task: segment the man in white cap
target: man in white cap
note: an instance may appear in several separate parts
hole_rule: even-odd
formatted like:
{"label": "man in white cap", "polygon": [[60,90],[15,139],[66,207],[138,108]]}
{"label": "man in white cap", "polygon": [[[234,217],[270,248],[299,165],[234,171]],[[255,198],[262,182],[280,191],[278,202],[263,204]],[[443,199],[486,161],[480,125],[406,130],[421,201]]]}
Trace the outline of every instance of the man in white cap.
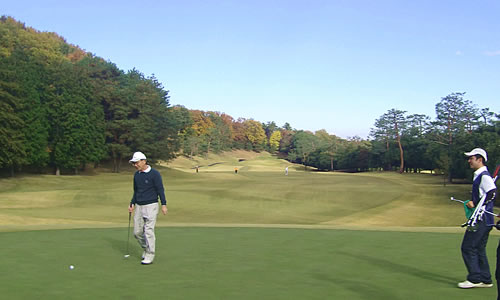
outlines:
{"label": "man in white cap", "polygon": [[134,223],[134,235],[143,249],[144,250],[141,263],[145,265],[149,265],[153,262],[155,255],[155,235],[154,230],[159,208],[158,197],[161,202],[161,210],[164,215],[168,212],[166,204],[166,199],[161,175],[158,171],[147,165],[146,156],[141,152],[134,152],[132,159],[128,162],[132,163],[137,170],[134,175],[133,186],[134,193],[129,206],[129,213],[133,212],[135,206]]}
{"label": "man in white cap", "polygon": [[[468,273],[467,280],[457,284],[459,288],[491,287],[493,286],[485,248],[487,244],[489,233],[494,225],[493,216],[485,212],[479,220],[478,220],[474,229],[469,228],[465,233],[461,247],[462,254]],[[487,155],[486,151],[480,148],[476,148],[471,151],[466,153],[470,167],[475,170],[473,178],[472,193],[472,200],[466,203],[469,208],[473,208],[477,206],[482,198],[485,197],[484,203],[486,211],[493,212],[493,208],[496,192],[496,187],[492,178],[485,165],[487,159]]]}

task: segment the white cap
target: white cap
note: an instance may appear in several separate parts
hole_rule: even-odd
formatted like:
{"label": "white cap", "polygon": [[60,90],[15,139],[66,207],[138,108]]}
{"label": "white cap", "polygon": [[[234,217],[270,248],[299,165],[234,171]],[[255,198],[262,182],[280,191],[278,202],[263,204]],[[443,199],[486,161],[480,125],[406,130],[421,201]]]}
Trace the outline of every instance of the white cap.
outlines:
{"label": "white cap", "polygon": [[136,162],[140,160],[146,160],[146,156],[141,152],[135,152],[133,155],[132,159],[128,161],[131,163]]}
{"label": "white cap", "polygon": [[472,150],[472,151],[464,153],[468,157],[476,155],[481,155],[484,159],[485,163],[487,160],[487,155],[486,151],[480,148],[476,148]]}

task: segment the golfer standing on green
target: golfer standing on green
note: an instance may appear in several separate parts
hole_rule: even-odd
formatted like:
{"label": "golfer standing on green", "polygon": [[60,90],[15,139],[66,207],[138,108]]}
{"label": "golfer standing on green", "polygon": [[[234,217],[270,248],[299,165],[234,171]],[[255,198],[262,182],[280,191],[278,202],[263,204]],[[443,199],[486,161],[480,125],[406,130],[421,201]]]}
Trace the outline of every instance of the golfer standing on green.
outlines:
{"label": "golfer standing on green", "polygon": [[[462,288],[493,287],[486,251],[488,237],[494,223],[493,216],[485,212],[477,222],[474,229],[466,231],[461,246],[462,256],[468,272],[467,280],[458,283],[458,287]],[[493,207],[496,194],[496,187],[491,176],[486,167],[487,155],[486,151],[480,148],[476,148],[464,154],[468,157],[468,162],[471,168],[475,170],[473,179],[472,192],[472,199],[466,205],[470,208],[481,209],[475,208],[484,197],[484,209],[489,212],[493,213]]]}
{"label": "golfer standing on green", "polygon": [[134,175],[133,184],[133,196],[129,206],[129,213],[133,212],[135,206],[134,223],[134,235],[143,249],[144,250],[141,263],[147,265],[153,262],[155,255],[155,234],[154,230],[159,208],[158,199],[159,197],[162,205],[161,210],[164,215],[168,212],[166,204],[166,199],[161,176],[159,172],[147,165],[146,156],[141,152],[134,152],[132,159],[128,162],[132,163],[137,170]]}

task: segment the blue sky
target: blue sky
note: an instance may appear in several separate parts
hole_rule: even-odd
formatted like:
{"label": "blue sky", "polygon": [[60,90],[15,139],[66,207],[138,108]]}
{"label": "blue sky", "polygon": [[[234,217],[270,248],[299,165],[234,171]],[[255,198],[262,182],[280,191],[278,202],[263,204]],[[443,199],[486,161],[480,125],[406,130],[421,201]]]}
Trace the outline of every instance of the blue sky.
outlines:
{"label": "blue sky", "polygon": [[293,128],[314,131],[321,129],[345,138],[356,136],[366,138],[376,119],[392,108],[435,117],[435,104],[451,92],[466,92],[466,99],[500,114],[500,0],[475,1],[449,0],[417,1],[387,0],[369,1],[271,0],[181,1],[27,1],[17,0],[1,4],[0,14],[10,16],[40,31],[56,32],[69,42],[112,62],[124,70],[135,68],[147,75],[154,74],[170,93],[172,105],[179,104],[188,108],[224,112],[235,118],[251,118],[262,122],[275,121],[280,127],[287,121]]}

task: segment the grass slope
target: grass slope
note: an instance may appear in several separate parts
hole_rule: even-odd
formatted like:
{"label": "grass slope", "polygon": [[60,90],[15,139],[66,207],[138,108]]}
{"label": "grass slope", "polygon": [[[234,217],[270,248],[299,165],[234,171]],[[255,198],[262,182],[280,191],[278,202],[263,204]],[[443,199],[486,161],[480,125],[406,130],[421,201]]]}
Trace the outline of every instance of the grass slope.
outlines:
{"label": "grass slope", "polygon": [[[163,176],[170,213],[167,217],[160,216],[158,224],[162,226],[185,224],[285,224],[342,227],[432,227],[455,226],[463,222],[463,206],[449,201],[449,197],[466,198],[470,185],[443,185],[439,177],[426,174],[366,173],[355,174],[337,173],[304,172],[302,166],[291,165],[285,161],[277,159],[266,153],[261,154],[237,152],[207,158],[206,162],[200,157],[189,164],[206,165],[196,174],[184,157],[171,163],[168,168],[157,166]],[[94,176],[26,176],[0,180],[0,230],[121,226],[127,221],[126,209],[132,193],[132,180],[134,169],[129,165],[127,171],[117,174],[103,172]],[[291,166],[289,176],[284,176],[284,168],[287,164]],[[240,167],[237,175],[233,170],[235,166]]]}

